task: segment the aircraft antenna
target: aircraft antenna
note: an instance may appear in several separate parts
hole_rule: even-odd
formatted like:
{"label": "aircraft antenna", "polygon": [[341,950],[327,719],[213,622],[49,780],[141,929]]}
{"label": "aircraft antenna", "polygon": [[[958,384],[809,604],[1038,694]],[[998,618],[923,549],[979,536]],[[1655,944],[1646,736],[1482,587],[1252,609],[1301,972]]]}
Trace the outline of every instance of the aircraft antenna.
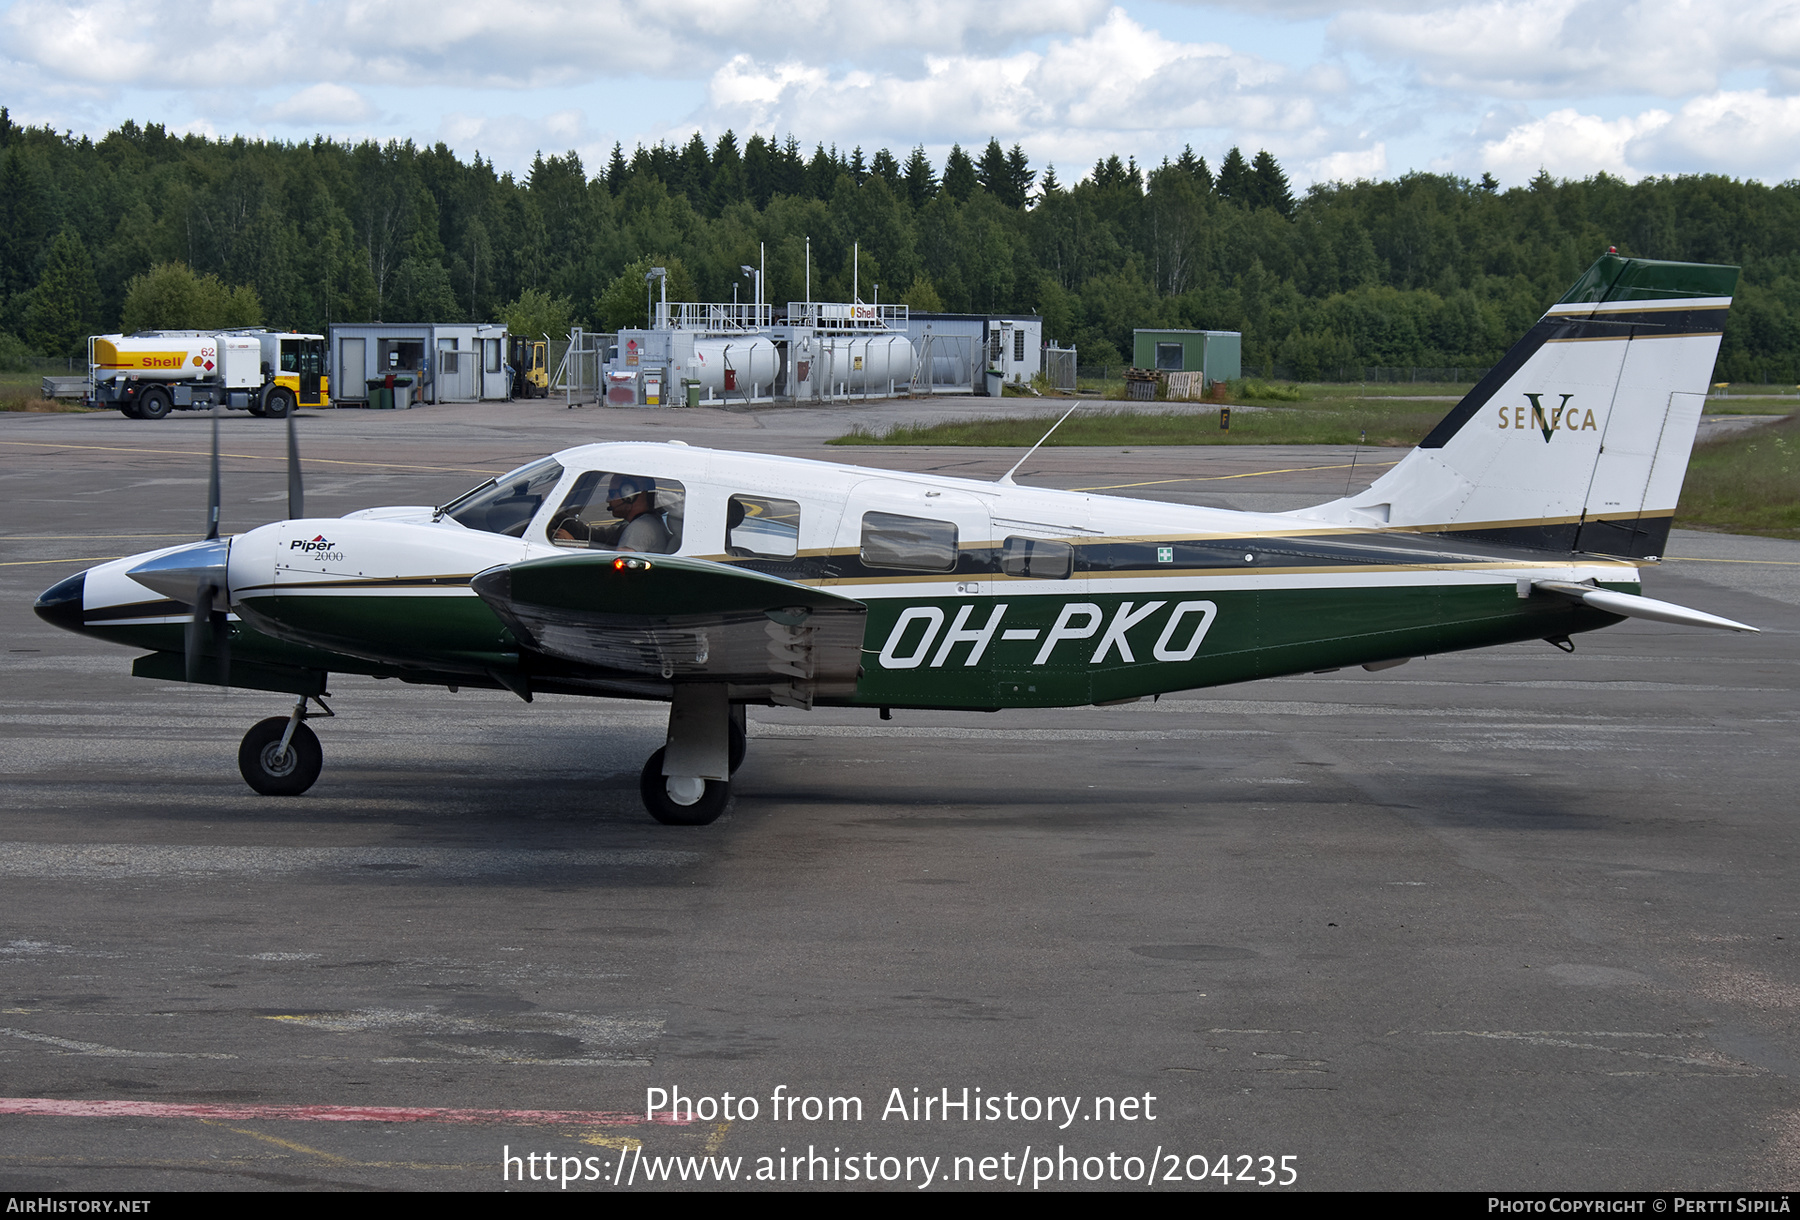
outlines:
{"label": "aircraft antenna", "polygon": [[1351,494],[1351,487],[1355,469],[1362,445],[1366,442],[1366,428],[1359,432],[1359,440],[1353,454],[1353,458],[1346,480],[1346,486],[1344,494],[1346,498]]}
{"label": "aircraft antenna", "polygon": [[1038,442],[1031,447],[1006,473],[997,480],[998,484],[1005,486],[1015,486],[1013,475],[1049,438],[1057,429],[1081,404],[1078,400],[1051,427]]}

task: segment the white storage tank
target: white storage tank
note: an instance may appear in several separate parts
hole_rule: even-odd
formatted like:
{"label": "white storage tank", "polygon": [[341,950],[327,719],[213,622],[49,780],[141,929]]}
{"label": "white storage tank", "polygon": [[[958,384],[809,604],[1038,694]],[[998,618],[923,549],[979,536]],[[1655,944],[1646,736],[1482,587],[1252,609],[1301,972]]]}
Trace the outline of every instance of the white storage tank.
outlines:
{"label": "white storage tank", "polygon": [[690,375],[699,382],[705,395],[709,397],[755,395],[768,395],[780,371],[780,352],[768,338],[695,338]]}
{"label": "white storage tank", "polygon": [[912,343],[902,334],[881,334],[868,336],[823,336],[819,339],[817,363],[813,375],[827,393],[888,393],[890,386],[899,389],[912,381],[916,358]]}

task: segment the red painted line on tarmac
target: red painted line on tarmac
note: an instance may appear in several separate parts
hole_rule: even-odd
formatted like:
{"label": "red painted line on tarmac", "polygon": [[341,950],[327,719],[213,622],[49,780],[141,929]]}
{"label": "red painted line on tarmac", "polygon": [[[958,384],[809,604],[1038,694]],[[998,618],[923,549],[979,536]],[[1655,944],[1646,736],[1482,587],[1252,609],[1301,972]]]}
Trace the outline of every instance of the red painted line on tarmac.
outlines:
{"label": "red painted line on tarmac", "polygon": [[[351,1122],[618,1126],[646,1123],[643,1113],[623,1112],[369,1106],[164,1103],[130,1100],[69,1100],[38,1098],[0,1098],[0,1114],[95,1118],[195,1118],[204,1119]],[[656,1112],[648,1121],[661,1125],[687,1125],[691,1120],[677,1119],[671,1111]]]}

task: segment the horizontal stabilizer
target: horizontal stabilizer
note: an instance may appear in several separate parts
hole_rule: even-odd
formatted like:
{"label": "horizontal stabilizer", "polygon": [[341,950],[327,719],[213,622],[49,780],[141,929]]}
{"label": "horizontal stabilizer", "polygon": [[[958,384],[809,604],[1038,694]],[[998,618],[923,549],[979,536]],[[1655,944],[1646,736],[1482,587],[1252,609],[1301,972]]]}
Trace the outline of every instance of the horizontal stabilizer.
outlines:
{"label": "horizontal stabilizer", "polygon": [[1618,615],[1682,625],[1758,633],[1760,629],[1728,619],[1655,599],[1596,588],[1590,585],[1553,581],[1532,581],[1531,588],[1577,600],[1595,608]]}
{"label": "horizontal stabilizer", "polygon": [[725,681],[755,687],[770,685],[781,698],[809,702],[813,695],[843,694],[855,687],[866,607],[854,599],[738,566],[684,557],[600,551],[585,551],[491,568],[470,579],[471,588],[496,611],[526,646],[543,653],[627,675],[675,680]]}

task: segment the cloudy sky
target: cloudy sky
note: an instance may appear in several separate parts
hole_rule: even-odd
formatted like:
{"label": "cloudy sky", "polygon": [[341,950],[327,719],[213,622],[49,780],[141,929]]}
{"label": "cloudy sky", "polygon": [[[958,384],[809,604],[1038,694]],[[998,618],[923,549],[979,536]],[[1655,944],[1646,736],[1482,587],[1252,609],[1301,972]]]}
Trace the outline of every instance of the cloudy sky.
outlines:
{"label": "cloudy sky", "polygon": [[1297,183],[1431,170],[1523,183],[1542,168],[1559,177],[1713,172],[1774,182],[1800,176],[1800,0],[1744,0],[1726,5],[1674,0],[1354,0],[1341,7],[1313,0],[1183,3],[1178,0],[815,0],[514,0],[0,0],[0,101],[17,121],[100,135],[127,118],[213,135],[443,140],[465,157],[478,151],[506,170],[526,167],[536,151],[576,150],[596,170],[613,147],[736,130],[899,152],[923,143],[939,163],[950,144],[1015,143],[1071,181],[1110,151],[1154,162],[1190,143],[1212,163],[1233,144],[1273,151]]}

